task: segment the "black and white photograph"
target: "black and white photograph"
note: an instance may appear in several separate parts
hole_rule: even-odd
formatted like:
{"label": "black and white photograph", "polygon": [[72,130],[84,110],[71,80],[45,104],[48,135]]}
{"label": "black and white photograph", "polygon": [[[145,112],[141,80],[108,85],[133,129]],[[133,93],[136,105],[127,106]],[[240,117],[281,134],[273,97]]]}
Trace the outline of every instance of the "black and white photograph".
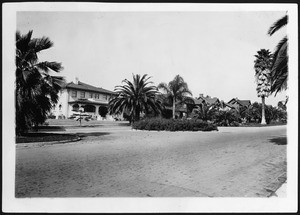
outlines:
{"label": "black and white photograph", "polygon": [[117,3],[95,3],[21,2],[3,4],[3,75],[3,122],[3,165],[3,211],[10,212],[292,212],[297,212],[298,130],[298,4],[265,4],[137,3],[133,4]]}

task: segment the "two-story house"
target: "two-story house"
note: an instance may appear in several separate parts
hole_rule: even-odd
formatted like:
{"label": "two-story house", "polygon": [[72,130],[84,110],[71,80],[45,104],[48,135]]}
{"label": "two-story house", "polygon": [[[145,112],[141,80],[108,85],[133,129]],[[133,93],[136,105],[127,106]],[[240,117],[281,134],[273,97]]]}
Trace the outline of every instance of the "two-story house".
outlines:
{"label": "two-story house", "polygon": [[95,119],[103,119],[112,120],[113,116],[108,115],[108,105],[110,97],[114,95],[115,93],[111,91],[101,88],[97,87],[78,81],[78,78],[76,78],[75,83],[71,82],[65,85],[60,93],[58,102],[51,112],[57,118],[68,118],[74,114],[79,112],[79,110],[83,110],[85,114],[86,113],[90,115]]}
{"label": "two-story house", "polygon": [[249,100],[239,100],[238,98],[235,98],[231,99],[228,103],[230,106],[234,108],[238,111],[239,111],[239,112],[248,107],[251,105],[251,101]]}

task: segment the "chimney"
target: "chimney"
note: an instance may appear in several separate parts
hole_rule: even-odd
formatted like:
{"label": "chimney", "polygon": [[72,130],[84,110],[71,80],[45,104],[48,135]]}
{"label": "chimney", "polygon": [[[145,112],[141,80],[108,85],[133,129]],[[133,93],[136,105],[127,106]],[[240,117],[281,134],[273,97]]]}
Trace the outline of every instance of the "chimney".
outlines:
{"label": "chimney", "polygon": [[75,84],[79,85],[78,84],[78,82],[79,80],[77,76],[75,79]]}

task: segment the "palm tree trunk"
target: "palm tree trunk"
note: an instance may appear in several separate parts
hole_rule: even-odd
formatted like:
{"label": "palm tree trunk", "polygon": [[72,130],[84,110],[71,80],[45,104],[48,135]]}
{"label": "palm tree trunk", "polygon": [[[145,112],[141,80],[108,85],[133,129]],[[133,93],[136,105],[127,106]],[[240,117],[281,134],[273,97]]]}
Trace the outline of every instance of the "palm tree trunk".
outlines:
{"label": "palm tree trunk", "polygon": [[139,121],[140,117],[140,108],[138,107],[136,107],[135,112],[134,121]]}
{"label": "palm tree trunk", "polygon": [[262,96],[262,117],[261,124],[264,125],[266,124],[265,115],[265,96]]}
{"label": "palm tree trunk", "polygon": [[175,118],[175,105],[176,101],[174,96],[173,101],[172,114],[174,120]]}

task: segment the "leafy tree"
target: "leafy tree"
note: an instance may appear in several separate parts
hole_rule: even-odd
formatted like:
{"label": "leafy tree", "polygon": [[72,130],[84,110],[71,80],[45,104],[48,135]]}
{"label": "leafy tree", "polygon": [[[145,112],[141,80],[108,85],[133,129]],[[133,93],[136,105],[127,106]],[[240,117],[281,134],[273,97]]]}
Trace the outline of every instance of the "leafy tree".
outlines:
{"label": "leafy tree", "polygon": [[167,93],[167,99],[172,102],[172,116],[174,120],[175,118],[175,111],[177,102],[179,102],[181,103],[187,100],[189,100],[187,96],[188,95],[192,95],[191,91],[189,89],[187,84],[184,80],[180,75],[176,75],[174,79],[167,84],[165,83],[161,83],[158,85],[158,89],[161,89]]}
{"label": "leafy tree", "polygon": [[278,109],[280,109],[286,111],[286,104],[281,101],[279,101],[277,107],[278,105]]}
{"label": "leafy tree", "polygon": [[32,38],[33,31],[29,31],[27,34],[23,35],[18,31],[16,33],[16,91],[15,95],[16,103],[16,133],[19,135],[27,131],[34,125],[45,122],[52,106],[56,104],[58,99],[58,93],[65,82],[63,77],[49,75],[50,71],[59,72],[62,70],[61,63],[44,61],[39,63],[38,56],[39,52],[52,48],[53,44],[48,37],[36,38]]}
{"label": "leafy tree", "polygon": [[[288,69],[288,56],[287,52],[288,44],[288,39],[286,35],[278,44],[273,54],[273,59],[271,73],[271,93],[275,92],[275,96],[280,91],[285,90],[287,89]],[[288,21],[288,15],[285,15],[274,23],[270,28],[267,33],[271,36],[276,32],[286,25],[287,25]]]}
{"label": "leafy tree", "polygon": [[256,87],[258,97],[262,97],[262,119],[261,124],[266,124],[265,117],[265,98],[269,96],[270,91],[271,87],[270,78],[270,70],[272,62],[271,54],[269,50],[264,49],[260,49],[255,56],[256,58],[254,62],[255,75],[257,84],[257,89]]}
{"label": "leafy tree", "polygon": [[117,95],[109,101],[109,113],[113,114],[126,113],[129,115],[131,119],[130,122],[139,121],[141,112],[148,114],[152,109],[157,115],[161,111],[162,107],[161,102],[157,97],[159,93],[156,87],[152,85],[148,86],[154,82],[147,81],[152,77],[147,77],[147,73],[141,77],[138,73],[137,75],[133,75],[133,82],[126,79],[121,82],[126,84],[114,87]]}

